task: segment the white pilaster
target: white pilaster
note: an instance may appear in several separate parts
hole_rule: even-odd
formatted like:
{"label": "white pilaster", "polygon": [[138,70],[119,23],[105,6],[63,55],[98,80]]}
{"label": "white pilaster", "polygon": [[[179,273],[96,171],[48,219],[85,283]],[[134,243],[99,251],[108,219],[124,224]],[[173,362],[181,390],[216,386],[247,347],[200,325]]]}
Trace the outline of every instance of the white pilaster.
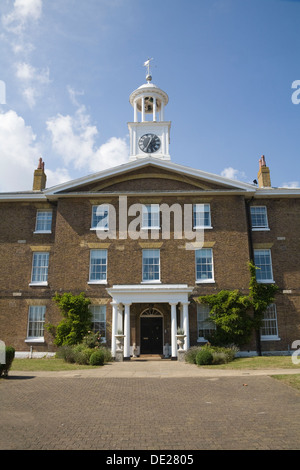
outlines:
{"label": "white pilaster", "polygon": [[112,357],[115,357],[116,347],[116,340],[115,336],[117,333],[117,312],[118,306],[117,302],[113,301],[111,302],[112,308],[112,326],[111,345],[111,349]]}
{"label": "white pilaster", "polygon": [[172,358],[177,358],[177,342],[176,338],[177,330],[177,322],[176,307],[177,303],[170,303],[171,307],[171,352]]}
{"label": "white pilaster", "polygon": [[182,302],[183,314],[183,326],[184,334],[186,335],[184,345],[184,350],[188,350],[190,346],[189,331],[189,319],[188,308],[189,302],[184,302],[183,304]]}
{"label": "white pilaster", "polygon": [[117,313],[117,330],[123,331],[123,309],[122,304],[118,304]]}
{"label": "white pilaster", "polygon": [[124,304],[125,308],[124,319],[124,336],[125,334],[124,343],[124,358],[130,358],[130,307],[131,303],[127,304]]}

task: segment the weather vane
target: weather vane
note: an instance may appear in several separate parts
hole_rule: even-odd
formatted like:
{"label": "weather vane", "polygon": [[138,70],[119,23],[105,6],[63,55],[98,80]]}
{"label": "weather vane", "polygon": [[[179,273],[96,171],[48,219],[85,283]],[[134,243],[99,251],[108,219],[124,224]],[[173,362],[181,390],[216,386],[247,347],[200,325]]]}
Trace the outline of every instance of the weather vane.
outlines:
{"label": "weather vane", "polygon": [[150,62],[154,59],[152,58],[144,62],[144,66],[147,67],[147,72],[146,77],[147,81],[151,81],[152,79],[151,73],[150,70]]}

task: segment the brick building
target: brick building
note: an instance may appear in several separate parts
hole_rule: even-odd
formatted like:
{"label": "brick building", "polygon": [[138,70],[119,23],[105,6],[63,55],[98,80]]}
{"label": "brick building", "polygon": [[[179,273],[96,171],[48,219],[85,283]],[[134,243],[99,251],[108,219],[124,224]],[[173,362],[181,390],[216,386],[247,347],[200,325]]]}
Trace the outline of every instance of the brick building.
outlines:
{"label": "brick building", "polygon": [[[261,332],[262,351],[286,352],[290,350],[294,341],[300,338],[300,256],[299,252],[300,224],[300,189],[272,188],[270,173],[263,156],[259,161],[258,184],[248,184],[172,163],[169,155],[170,122],[164,120],[164,109],[168,102],[168,95],[152,83],[149,75],[147,82],[131,94],[130,101],[134,110],[134,121],[128,123],[130,135],[129,163],[46,189],[46,175],[42,158],[34,172],[33,189],[27,192],[0,193],[0,339],[20,351],[55,352],[52,338],[44,328],[45,322],[57,324],[62,318],[52,299],[55,292],[86,293],[90,299],[95,329],[100,329],[106,343],[115,355],[116,347],[115,335],[120,329],[125,336],[123,357],[142,354],[158,354],[177,358],[176,333],[179,326],[185,330],[186,338],[184,347],[203,343],[213,325],[206,321],[207,309],[194,301],[198,296],[217,292],[223,289],[238,289],[244,293],[248,292],[249,279],[248,262],[252,257],[259,268],[258,278],[261,282],[276,283],[279,288],[275,303],[268,307]],[[255,342],[245,346],[245,351],[255,351]]]}

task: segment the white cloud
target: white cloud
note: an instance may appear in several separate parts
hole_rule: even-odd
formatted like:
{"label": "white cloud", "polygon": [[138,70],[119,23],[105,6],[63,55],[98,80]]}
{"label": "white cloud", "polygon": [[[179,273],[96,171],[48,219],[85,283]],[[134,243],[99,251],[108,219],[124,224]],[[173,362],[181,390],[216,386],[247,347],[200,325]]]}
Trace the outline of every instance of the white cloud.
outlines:
{"label": "white cloud", "polygon": [[37,98],[42,94],[42,87],[50,83],[49,76],[49,68],[37,69],[28,62],[28,58],[30,54],[36,47],[26,39],[28,38],[27,29],[31,23],[35,23],[41,18],[42,12],[42,0],[15,0],[12,10],[7,15],[2,15],[1,19],[4,31],[3,37],[10,45],[15,56],[26,58],[26,61],[15,63],[16,77],[20,80],[21,92],[25,101],[26,101],[30,108],[34,108]]}
{"label": "white cloud", "polygon": [[2,23],[6,30],[13,33],[17,34],[21,34],[29,21],[37,21],[41,17],[42,11],[42,0],[15,0],[12,11],[6,15],[2,15]]}
{"label": "white cloud", "polygon": [[53,148],[57,154],[61,156],[66,166],[72,165],[76,169],[84,169],[95,172],[124,163],[128,160],[128,147],[125,139],[113,137],[103,144],[97,147],[96,140],[98,133],[97,127],[90,123],[90,116],[87,114],[84,106],[80,106],[76,111],[74,116],[58,114],[47,121],[47,128],[51,134]]}
{"label": "white cloud", "polygon": [[33,171],[37,166],[40,155],[39,147],[36,141],[36,137],[31,127],[26,125],[23,119],[14,111],[11,110],[5,113],[0,113],[0,189],[2,192],[32,189]]}
{"label": "white cloud", "polygon": [[282,187],[285,188],[299,188],[300,186],[299,182],[297,181],[293,181],[291,182],[287,182],[283,183]]}
{"label": "white cloud", "polygon": [[16,77],[20,80],[22,91],[23,97],[31,109],[35,106],[37,97],[40,96],[42,87],[50,82],[49,75],[49,69],[38,70],[30,64],[26,62],[20,62],[16,64]]}
{"label": "white cloud", "polygon": [[222,176],[226,178],[237,180],[242,179],[244,179],[246,176],[244,172],[238,170],[231,167],[227,167],[221,172],[221,176]]}

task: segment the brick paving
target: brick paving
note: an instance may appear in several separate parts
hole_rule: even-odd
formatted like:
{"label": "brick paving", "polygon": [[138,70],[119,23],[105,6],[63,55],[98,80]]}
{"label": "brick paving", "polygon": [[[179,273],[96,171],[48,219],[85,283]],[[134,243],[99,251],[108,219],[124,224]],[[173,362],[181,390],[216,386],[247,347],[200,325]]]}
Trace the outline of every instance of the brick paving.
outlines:
{"label": "brick paving", "polygon": [[169,450],[248,450],[300,449],[300,393],[268,376],[232,376],[162,377],[107,377],[99,375],[84,375],[79,372],[70,376],[55,374],[51,376],[26,373],[10,373],[10,378],[0,380],[0,450]]}

